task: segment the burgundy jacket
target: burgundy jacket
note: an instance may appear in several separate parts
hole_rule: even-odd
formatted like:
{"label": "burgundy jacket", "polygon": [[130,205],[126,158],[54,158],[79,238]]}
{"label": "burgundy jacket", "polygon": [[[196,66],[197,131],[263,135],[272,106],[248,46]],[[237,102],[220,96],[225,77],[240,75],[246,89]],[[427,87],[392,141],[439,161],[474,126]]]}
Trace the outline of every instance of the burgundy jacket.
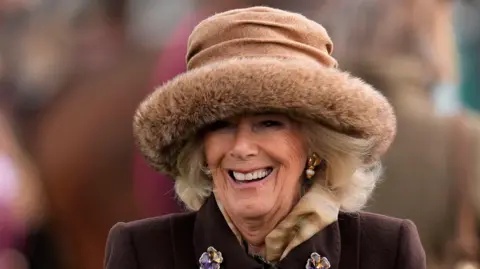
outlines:
{"label": "burgundy jacket", "polygon": [[[259,269],[264,268],[262,264],[249,256],[230,229],[212,195],[198,212],[175,214],[125,223],[118,223],[111,229],[106,247],[105,268],[110,269],[190,269],[199,268],[199,258],[211,245],[223,254],[222,269]],[[341,213],[338,221],[332,224],[295,248],[275,266],[281,269],[305,269],[306,263],[312,252],[316,252],[329,259],[332,269],[426,269],[426,258],[415,226],[410,220],[401,220],[364,212],[351,214]]]}

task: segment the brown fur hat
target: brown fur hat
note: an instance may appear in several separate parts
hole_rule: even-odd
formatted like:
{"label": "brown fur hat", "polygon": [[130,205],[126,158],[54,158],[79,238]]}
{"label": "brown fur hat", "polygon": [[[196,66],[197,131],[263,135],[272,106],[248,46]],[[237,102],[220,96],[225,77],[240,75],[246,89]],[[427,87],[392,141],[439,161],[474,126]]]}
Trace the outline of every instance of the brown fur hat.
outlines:
{"label": "brown fur hat", "polygon": [[218,120],[245,113],[268,112],[286,113],[313,121],[348,135],[370,139],[374,142],[370,159],[376,159],[385,152],[393,140],[396,130],[396,120],[392,108],[384,96],[359,79],[337,69],[337,61],[331,56],[333,45],[325,29],[320,25],[298,14],[265,7],[251,7],[217,14],[201,22],[193,31],[188,42],[187,63],[188,71],[158,88],[139,107],[134,118],[134,135],[143,154],[151,165],[156,169],[176,177],[179,173],[176,165],[179,152],[188,140],[195,136],[201,128]]}

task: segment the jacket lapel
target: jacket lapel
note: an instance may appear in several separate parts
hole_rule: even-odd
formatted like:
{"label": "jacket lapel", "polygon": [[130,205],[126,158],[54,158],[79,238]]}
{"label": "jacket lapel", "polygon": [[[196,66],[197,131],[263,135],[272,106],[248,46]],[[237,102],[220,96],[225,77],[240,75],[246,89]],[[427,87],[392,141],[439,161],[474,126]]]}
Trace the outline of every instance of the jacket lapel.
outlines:
{"label": "jacket lapel", "polygon": [[319,255],[328,259],[331,265],[330,269],[335,269],[339,268],[340,253],[341,245],[340,231],[339,230],[338,222],[335,222],[328,226],[323,230],[293,249],[285,258],[278,263],[278,267],[283,269],[298,268],[305,268],[307,261],[313,252],[319,253]]}
{"label": "jacket lapel", "polygon": [[262,265],[249,256],[240,244],[226,222],[217,204],[213,195],[207,201],[198,212],[194,228],[194,244],[195,254],[198,260],[202,254],[207,251],[207,248],[211,246],[222,253],[223,259],[221,266],[221,268],[228,269],[261,269]]}
{"label": "jacket lapel", "polygon": [[359,246],[361,233],[360,220],[359,214],[355,213],[348,214],[346,213],[340,213],[338,220],[341,236],[341,242],[342,246],[340,262],[339,269],[354,269],[359,268],[360,264],[360,250]]}
{"label": "jacket lapel", "polygon": [[[234,234],[229,227],[216,203],[215,199],[212,195],[198,212],[194,227],[193,242],[197,261],[203,253],[211,246],[222,253],[223,260],[220,268],[229,269],[261,269],[262,265],[249,256],[239,242]],[[330,261],[331,265],[331,269],[339,269],[341,242],[339,223],[335,222],[324,229],[292,250],[286,257],[277,264],[277,268],[284,269],[305,268],[307,261],[312,253],[316,252]]]}

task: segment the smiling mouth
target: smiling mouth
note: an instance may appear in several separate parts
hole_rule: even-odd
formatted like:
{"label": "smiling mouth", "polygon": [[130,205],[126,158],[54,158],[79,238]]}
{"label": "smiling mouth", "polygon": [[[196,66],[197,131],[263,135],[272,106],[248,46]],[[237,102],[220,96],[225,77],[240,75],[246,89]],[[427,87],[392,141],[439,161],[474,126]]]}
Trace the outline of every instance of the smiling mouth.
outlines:
{"label": "smiling mouth", "polygon": [[257,182],[262,180],[266,178],[272,173],[273,169],[274,168],[263,168],[265,169],[260,169],[256,170],[246,173],[238,172],[233,170],[229,170],[228,173],[231,179],[238,183],[242,183],[242,184],[246,183]]}

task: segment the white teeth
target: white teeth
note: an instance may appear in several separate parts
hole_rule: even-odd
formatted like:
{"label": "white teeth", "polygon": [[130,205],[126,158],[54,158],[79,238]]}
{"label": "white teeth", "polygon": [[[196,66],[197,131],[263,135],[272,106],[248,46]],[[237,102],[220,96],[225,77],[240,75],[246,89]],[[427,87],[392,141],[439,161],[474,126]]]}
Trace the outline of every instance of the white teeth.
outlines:
{"label": "white teeth", "polygon": [[235,172],[234,170],[233,175],[235,180],[242,181],[247,181],[259,179],[268,176],[271,171],[270,169],[262,169],[247,173]]}
{"label": "white teeth", "polygon": [[246,178],[245,174],[237,172],[233,172],[234,178],[237,180],[245,180],[245,176]]}

